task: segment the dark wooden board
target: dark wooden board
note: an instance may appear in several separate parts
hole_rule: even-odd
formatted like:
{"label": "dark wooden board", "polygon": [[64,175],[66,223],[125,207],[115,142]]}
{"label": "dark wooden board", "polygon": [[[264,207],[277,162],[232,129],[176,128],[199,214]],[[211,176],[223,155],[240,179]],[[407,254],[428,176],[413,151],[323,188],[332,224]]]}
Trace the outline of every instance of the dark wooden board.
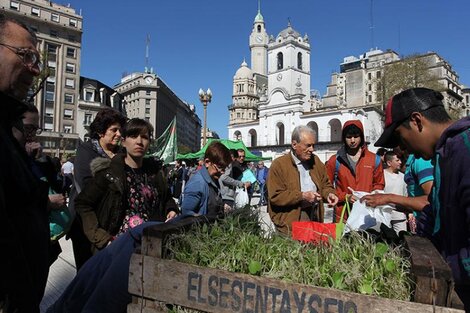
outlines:
{"label": "dark wooden board", "polygon": [[342,291],[338,290],[285,282],[280,280],[224,271],[222,270],[206,268],[154,257],[134,254],[131,260],[129,286],[129,291],[136,298],[175,304],[207,312],[315,312],[320,313],[333,312],[344,313],[348,312],[387,313],[404,312],[417,313],[430,312],[455,313],[464,311],[436,306],[434,311],[433,306],[411,302],[394,300]]}

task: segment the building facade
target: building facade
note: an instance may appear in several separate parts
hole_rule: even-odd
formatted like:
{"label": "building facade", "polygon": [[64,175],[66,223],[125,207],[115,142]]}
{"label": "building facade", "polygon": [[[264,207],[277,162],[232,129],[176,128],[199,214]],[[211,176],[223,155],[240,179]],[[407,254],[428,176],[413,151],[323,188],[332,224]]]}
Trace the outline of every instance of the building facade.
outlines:
{"label": "building facade", "polygon": [[81,141],[87,141],[88,139],[89,127],[99,110],[105,107],[111,107],[125,114],[125,109],[122,104],[121,95],[110,87],[97,80],[85,77],[80,77],[79,90],[79,96],[76,122],[77,128],[77,133]]}
{"label": "building facade", "polygon": [[49,68],[49,75],[46,80],[43,88],[35,97],[34,102],[38,109],[41,118],[40,122],[43,132],[40,137],[45,152],[58,156],[59,152],[73,153],[78,142],[77,123],[80,71],[81,42],[82,38],[82,16],[70,7],[56,4],[46,0],[0,0],[0,8],[5,14],[23,22],[35,32],[38,38],[38,48],[44,57],[43,64]]}
{"label": "building facade", "polygon": [[[407,59],[401,59],[397,53],[391,50],[384,51],[378,50],[371,50],[358,57],[350,56],[346,57],[340,65],[340,72],[332,74],[331,82],[327,88],[327,93],[322,100],[322,108],[329,108],[356,107],[362,104],[383,108],[388,99],[384,99],[383,94],[383,79],[387,74],[387,69],[395,65],[406,62],[414,62]],[[419,80],[433,80],[434,89],[435,88],[442,92],[445,98],[444,102],[448,111],[456,116],[461,116],[466,115],[463,93],[463,86],[459,81],[457,73],[453,70],[451,65],[435,52],[430,52],[414,56],[417,67],[425,65],[425,69],[416,69],[417,80],[414,86],[426,85],[426,81]]]}
{"label": "building facade", "polygon": [[158,138],[165,130],[175,116],[177,123],[177,139],[179,147],[183,146],[191,151],[199,151],[200,145],[201,122],[195,111],[195,106],[187,103],[179,98],[159,76],[150,71],[132,73],[122,78],[120,82],[114,88],[118,93],[122,95],[123,105],[129,118],[137,117],[148,120],[155,127],[155,138]]}
{"label": "building facade", "polygon": [[[381,82],[387,66],[402,61],[397,53],[391,50],[371,50],[358,57],[350,56],[345,58],[338,73],[333,73],[325,95],[321,98],[317,90],[310,90],[310,41],[307,35],[302,36],[290,24],[276,36],[267,34],[264,19],[258,9],[249,39],[251,54],[251,69],[244,61],[236,72],[233,81],[232,103],[228,107],[230,118],[228,129],[228,138],[234,140],[242,140],[251,151],[259,152],[266,157],[276,157],[289,151],[292,131],[297,125],[307,125],[316,131],[318,141],[314,151],[324,161],[334,154],[341,145],[341,130],[346,121],[354,119],[360,120],[364,124],[365,137],[370,149],[376,151],[373,145],[383,131],[383,111],[385,103]],[[449,112],[455,111],[461,116],[469,112],[461,108],[468,108],[467,93],[458,80],[458,76],[447,61],[434,52],[417,56],[427,66],[427,70],[438,82],[445,96],[445,102]],[[265,73],[264,63],[268,67]]]}

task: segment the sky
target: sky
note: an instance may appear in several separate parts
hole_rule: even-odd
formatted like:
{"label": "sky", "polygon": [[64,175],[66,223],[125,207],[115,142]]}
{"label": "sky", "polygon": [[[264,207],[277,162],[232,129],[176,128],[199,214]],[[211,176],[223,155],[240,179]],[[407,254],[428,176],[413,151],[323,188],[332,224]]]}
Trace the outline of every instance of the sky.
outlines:
{"label": "sky", "polygon": [[[148,64],[182,100],[195,105],[197,113],[203,123],[203,108],[198,97],[198,90],[210,88],[213,94],[212,102],[208,105],[207,126],[226,139],[229,119],[228,107],[231,103],[233,76],[244,60],[250,65],[249,37],[258,8],[258,0],[91,0],[70,0],[66,1],[53,1],[70,6],[83,16],[81,75],[98,80],[112,87],[119,82],[124,73],[143,72],[146,62],[146,37],[150,36]],[[382,50],[391,49],[404,56],[417,53],[436,52],[451,64],[465,86],[470,86],[470,0],[261,0],[260,6],[268,34],[275,36],[286,27],[289,19],[293,28],[303,35],[308,34],[311,47],[311,88],[324,95],[332,73],[339,71],[339,65],[346,56],[358,56],[374,48]]]}

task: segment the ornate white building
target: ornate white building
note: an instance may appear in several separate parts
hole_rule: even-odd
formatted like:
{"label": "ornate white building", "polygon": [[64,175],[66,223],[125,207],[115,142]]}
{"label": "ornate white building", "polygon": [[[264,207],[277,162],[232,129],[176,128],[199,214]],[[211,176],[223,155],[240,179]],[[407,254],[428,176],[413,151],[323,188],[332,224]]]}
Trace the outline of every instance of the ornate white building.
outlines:
{"label": "ornate white building", "polygon": [[286,152],[290,146],[290,140],[293,129],[299,125],[308,125],[318,133],[318,143],[316,147],[316,153],[324,160],[337,151],[341,141],[341,126],[350,119],[359,119],[364,123],[367,141],[376,141],[381,131],[381,116],[379,111],[374,108],[366,107],[362,105],[358,108],[334,107],[323,109],[317,92],[311,90],[310,81],[310,45],[308,35],[303,36],[293,28],[291,23],[275,37],[267,34],[263,17],[258,9],[249,40],[251,53],[251,70],[244,60],[233,79],[233,90],[232,103],[229,107],[230,119],[228,130],[228,138],[234,140],[242,140],[251,150],[260,152],[263,156],[276,157]]}

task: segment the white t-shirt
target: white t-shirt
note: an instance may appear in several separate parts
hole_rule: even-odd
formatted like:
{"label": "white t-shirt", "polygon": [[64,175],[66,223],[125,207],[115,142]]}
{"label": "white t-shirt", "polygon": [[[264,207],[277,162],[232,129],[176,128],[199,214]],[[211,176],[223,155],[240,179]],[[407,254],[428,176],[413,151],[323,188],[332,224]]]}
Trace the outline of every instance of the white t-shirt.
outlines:
{"label": "white t-shirt", "polygon": [[404,174],[400,172],[398,173],[390,173],[389,171],[385,170],[384,171],[385,184],[384,191],[386,193],[390,193],[405,196],[407,196],[407,191],[406,184],[404,180]]}
{"label": "white t-shirt", "polygon": [[64,175],[69,174],[73,174],[74,167],[72,162],[69,161],[65,162],[62,166],[62,171]]}

